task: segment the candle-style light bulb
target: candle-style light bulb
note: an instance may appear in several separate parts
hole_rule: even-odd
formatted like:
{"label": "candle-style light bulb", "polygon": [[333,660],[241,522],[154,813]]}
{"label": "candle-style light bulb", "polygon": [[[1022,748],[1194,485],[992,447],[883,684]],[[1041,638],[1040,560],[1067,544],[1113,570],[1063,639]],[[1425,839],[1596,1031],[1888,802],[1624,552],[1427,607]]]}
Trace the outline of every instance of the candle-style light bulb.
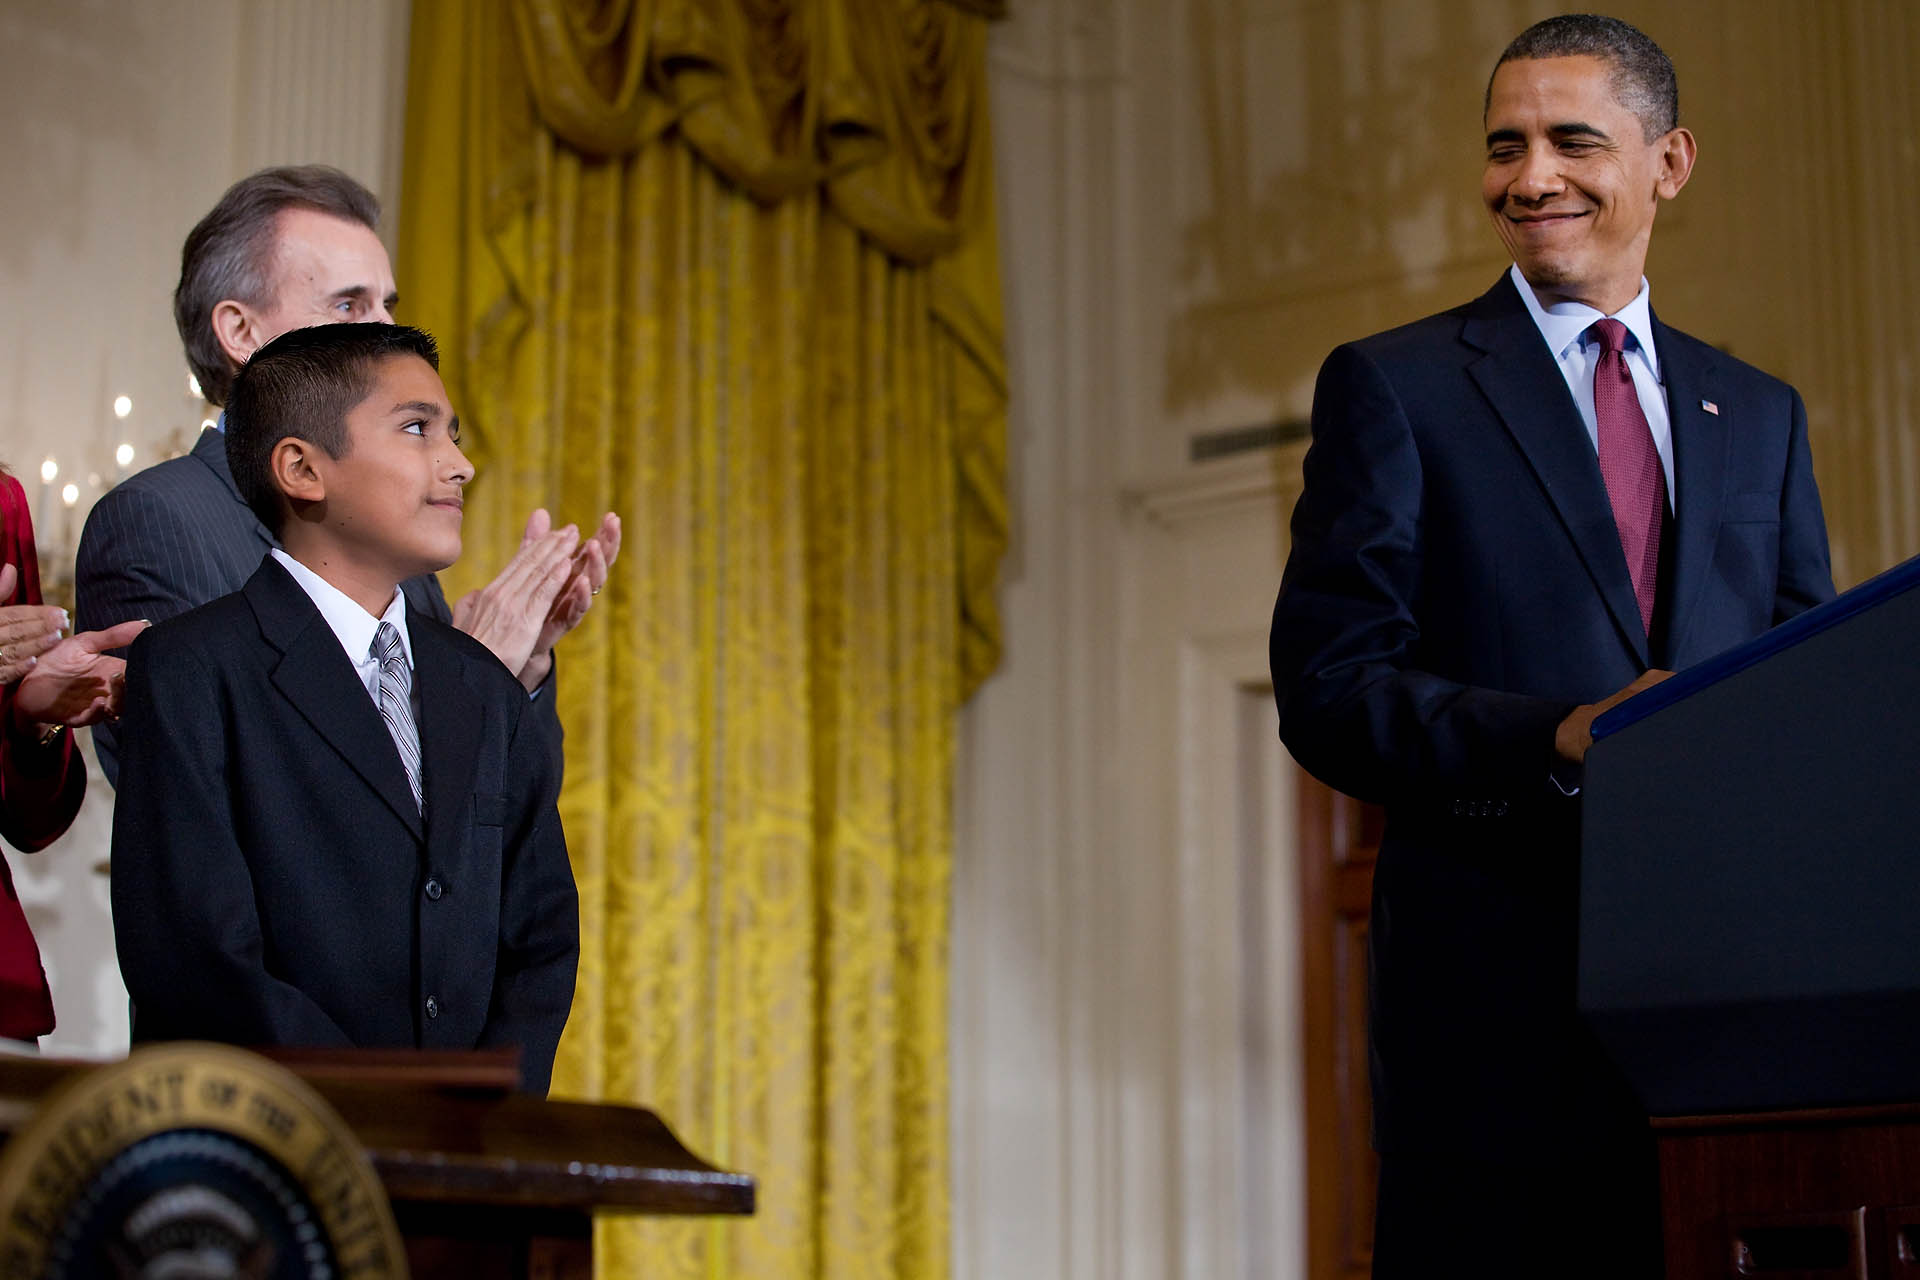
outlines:
{"label": "candle-style light bulb", "polygon": [[79,495],[78,486],[69,482],[61,491],[61,497],[64,504],[68,507],[72,507],[76,505]]}
{"label": "candle-style light bulb", "polygon": [[113,412],[117,418],[124,419],[132,412],[133,404],[129,396],[122,395],[115,398],[113,402]]}
{"label": "candle-style light bulb", "polygon": [[204,399],[204,394],[200,383],[194,374],[189,373],[187,383],[190,396],[197,400]]}
{"label": "candle-style light bulb", "polygon": [[50,484],[58,477],[59,467],[55,459],[50,456],[43,461],[40,472],[43,483]]}
{"label": "candle-style light bulb", "polygon": [[134,447],[129,443],[122,442],[115,451],[115,459],[117,464],[122,467],[129,465],[133,460],[135,453]]}

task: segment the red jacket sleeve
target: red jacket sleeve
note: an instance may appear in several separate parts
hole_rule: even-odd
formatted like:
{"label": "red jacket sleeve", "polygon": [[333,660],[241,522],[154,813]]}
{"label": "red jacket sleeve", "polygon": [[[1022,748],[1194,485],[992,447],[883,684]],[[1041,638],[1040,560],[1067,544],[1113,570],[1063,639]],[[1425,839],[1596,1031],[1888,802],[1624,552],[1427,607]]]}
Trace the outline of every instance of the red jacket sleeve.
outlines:
{"label": "red jacket sleeve", "polygon": [[[48,845],[68,828],[79,808],[85,789],[85,763],[74,747],[71,734],[62,734],[55,745],[43,747],[32,741],[17,742],[10,732],[12,687],[0,688],[0,838],[29,853]],[[0,474],[0,554],[19,574],[13,594],[0,605],[41,604],[38,563],[26,497],[17,479]]]}

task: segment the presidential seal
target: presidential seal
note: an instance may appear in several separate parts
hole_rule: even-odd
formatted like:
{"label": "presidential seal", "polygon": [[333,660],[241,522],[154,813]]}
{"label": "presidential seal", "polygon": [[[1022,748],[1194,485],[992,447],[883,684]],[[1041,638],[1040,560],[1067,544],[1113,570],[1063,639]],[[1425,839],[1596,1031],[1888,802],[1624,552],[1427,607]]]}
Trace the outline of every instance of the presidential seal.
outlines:
{"label": "presidential seal", "polygon": [[125,1062],[81,1072],[49,1096],[0,1153],[0,1276],[61,1280],[406,1280],[405,1253],[382,1187],[350,1130],[315,1092],[291,1072],[258,1056],[227,1046],[184,1042],[138,1049]]}

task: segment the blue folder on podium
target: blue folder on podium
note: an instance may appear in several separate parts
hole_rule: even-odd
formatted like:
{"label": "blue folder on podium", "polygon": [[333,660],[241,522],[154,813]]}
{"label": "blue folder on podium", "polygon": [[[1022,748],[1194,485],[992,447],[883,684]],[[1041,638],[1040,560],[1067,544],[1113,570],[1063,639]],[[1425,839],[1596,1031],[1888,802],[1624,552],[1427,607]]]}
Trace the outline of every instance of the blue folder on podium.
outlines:
{"label": "blue folder on podium", "polygon": [[1737,648],[1681,672],[1599,718],[1584,776],[1578,981],[1581,1013],[1654,1115],[1692,1115],[1920,1100],[1920,559],[1907,562]]}

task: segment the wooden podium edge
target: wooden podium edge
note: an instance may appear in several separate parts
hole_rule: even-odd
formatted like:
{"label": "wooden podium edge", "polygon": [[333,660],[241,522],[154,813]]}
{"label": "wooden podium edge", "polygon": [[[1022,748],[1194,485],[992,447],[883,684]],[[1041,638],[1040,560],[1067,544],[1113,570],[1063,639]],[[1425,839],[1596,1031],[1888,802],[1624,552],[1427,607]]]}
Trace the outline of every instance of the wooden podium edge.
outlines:
{"label": "wooden podium edge", "polygon": [[[317,1054],[283,1050],[270,1056],[303,1078],[351,1128],[392,1200],[624,1215],[749,1215],[755,1210],[756,1184],[751,1175],[721,1170],[692,1153],[657,1114],[641,1106],[544,1100],[511,1091],[518,1080],[517,1052],[425,1055],[374,1050]],[[42,1099],[76,1071],[108,1066],[111,1062],[0,1055],[0,1136],[9,1136],[29,1120]]]}

